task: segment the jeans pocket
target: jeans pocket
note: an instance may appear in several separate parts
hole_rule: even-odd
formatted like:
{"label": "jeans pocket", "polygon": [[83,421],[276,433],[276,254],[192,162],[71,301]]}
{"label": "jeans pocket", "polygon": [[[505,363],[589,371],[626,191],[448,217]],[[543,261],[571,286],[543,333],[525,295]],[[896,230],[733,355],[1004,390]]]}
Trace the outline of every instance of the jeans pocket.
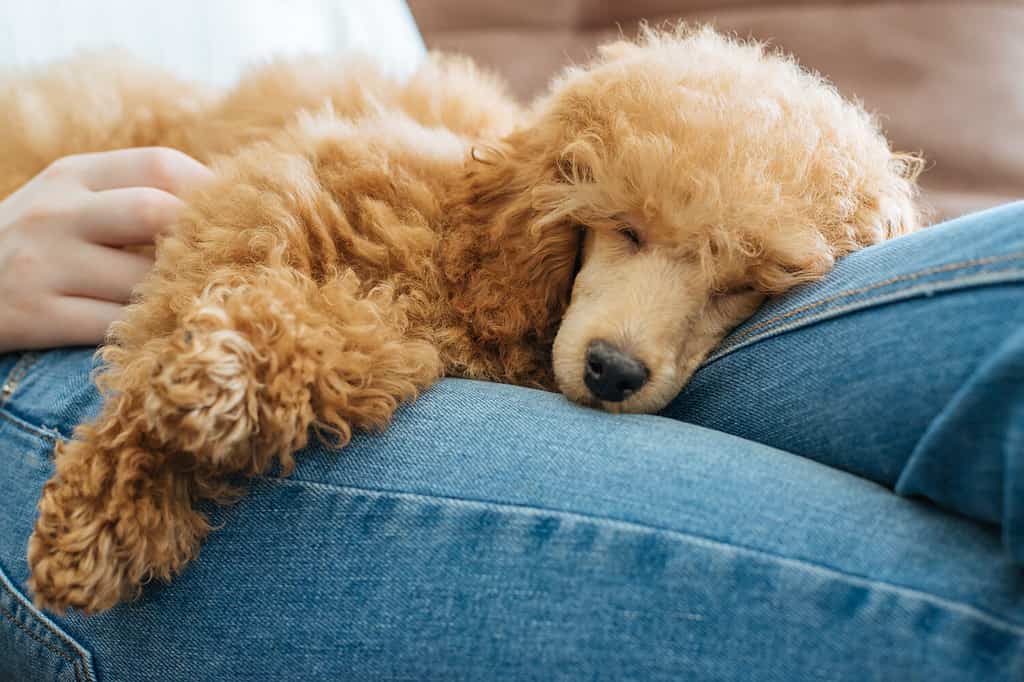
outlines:
{"label": "jeans pocket", "polygon": [[94,385],[92,373],[97,366],[94,348],[65,348],[38,353],[32,352],[0,355],[0,416],[5,415],[21,427],[29,429],[51,440],[70,437],[75,426],[92,418],[98,411],[102,401]]}
{"label": "jeans pocket", "polygon": [[70,681],[75,682],[95,682],[96,678],[93,667],[91,654],[36,608],[16,587],[0,566],[0,679],[28,682]]}

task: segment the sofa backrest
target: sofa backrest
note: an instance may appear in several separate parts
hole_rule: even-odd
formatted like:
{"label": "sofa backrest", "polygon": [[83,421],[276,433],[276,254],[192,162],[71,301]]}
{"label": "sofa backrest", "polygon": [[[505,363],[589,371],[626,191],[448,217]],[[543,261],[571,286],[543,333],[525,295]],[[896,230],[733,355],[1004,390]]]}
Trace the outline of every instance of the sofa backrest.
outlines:
{"label": "sofa backrest", "polygon": [[996,1],[901,0],[897,2],[783,0],[408,0],[429,47],[466,53],[504,74],[517,94],[526,99],[541,90],[551,75],[568,62],[585,60],[597,44],[635,31],[640,20],[709,22],[726,32],[767,41],[793,54],[806,66],[827,75],[846,95],[861,99],[868,109],[878,114],[896,149],[922,152],[930,163],[921,183],[937,220],[1024,197],[1024,32],[1024,3],[1012,0]]}

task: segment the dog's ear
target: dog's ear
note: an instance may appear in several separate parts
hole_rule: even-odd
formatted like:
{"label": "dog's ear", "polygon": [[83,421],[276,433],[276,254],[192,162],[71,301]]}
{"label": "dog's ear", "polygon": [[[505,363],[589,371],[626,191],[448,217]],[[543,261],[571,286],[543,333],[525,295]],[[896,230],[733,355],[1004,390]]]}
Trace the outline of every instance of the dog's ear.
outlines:
{"label": "dog's ear", "polygon": [[892,153],[887,164],[881,164],[867,182],[855,190],[845,187],[836,190],[832,201],[821,203],[834,208],[824,210],[811,220],[787,222],[785,229],[770,232],[760,231],[753,250],[760,254],[753,273],[756,286],[763,293],[778,294],[804,283],[820,279],[834,267],[836,259],[860,249],[917,230],[925,216],[918,199],[917,179],[924,166],[923,160],[915,155]]}
{"label": "dog's ear", "polygon": [[573,221],[567,199],[570,188],[566,180],[583,171],[582,167],[568,162],[540,137],[526,131],[509,136],[500,146],[473,150],[468,161],[462,199],[457,201],[449,243],[440,257],[446,278],[452,282],[452,306],[468,320],[477,341],[511,350],[528,340],[543,344],[551,343],[566,305],[572,282],[579,241],[579,230]]}

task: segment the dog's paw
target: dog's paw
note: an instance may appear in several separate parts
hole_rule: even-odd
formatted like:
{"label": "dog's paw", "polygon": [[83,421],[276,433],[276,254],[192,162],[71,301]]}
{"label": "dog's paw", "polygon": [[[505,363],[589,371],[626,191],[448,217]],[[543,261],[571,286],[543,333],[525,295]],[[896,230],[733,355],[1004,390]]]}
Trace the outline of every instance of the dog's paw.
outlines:
{"label": "dog's paw", "polygon": [[151,579],[171,580],[197,554],[200,542],[210,529],[205,518],[191,508],[191,497],[187,480],[170,471],[149,468],[154,456],[140,449],[124,448],[114,453],[95,450],[88,442],[74,441],[57,446],[57,473],[45,486],[38,506],[39,514],[27,549],[31,576],[28,584],[38,606],[57,612],[73,607],[88,613],[100,612],[138,596],[143,585]]}
{"label": "dog's paw", "polygon": [[86,613],[95,613],[107,610],[137,595],[141,585],[129,577],[130,562],[121,560],[111,551],[112,547],[109,537],[77,538],[73,534],[63,535],[44,522],[38,524],[29,542],[29,561],[31,572],[29,587],[36,605],[59,614],[70,608],[79,609]]}
{"label": "dog's paw", "polygon": [[229,328],[214,328],[212,321],[202,320],[177,331],[164,348],[150,390],[146,395],[143,405],[147,428],[162,446],[173,451],[196,454],[218,461],[228,457],[258,429],[259,408],[258,399],[259,382],[254,377],[257,353],[250,339],[240,332]]}

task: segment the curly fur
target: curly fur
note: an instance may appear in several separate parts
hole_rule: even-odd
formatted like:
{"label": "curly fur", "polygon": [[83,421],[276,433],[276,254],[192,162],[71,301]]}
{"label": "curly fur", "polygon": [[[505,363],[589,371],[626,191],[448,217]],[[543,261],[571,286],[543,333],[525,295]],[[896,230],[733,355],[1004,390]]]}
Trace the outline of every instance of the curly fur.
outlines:
{"label": "curly fur", "polygon": [[[406,85],[390,82],[366,63],[317,60],[274,63],[254,71],[232,91],[218,96],[122,59],[90,56],[0,81],[0,197],[12,191],[65,154],[133,146],[173,146],[212,164],[217,178],[193,192],[173,235],[160,242],[156,267],[103,350],[105,404],[99,417],[56,448],[56,473],[44,488],[29,553],[35,599],[47,608],[99,611],[135,596],[149,578],[171,579],[195,555],[210,527],[194,503],[232,497],[231,476],[265,473],[277,461],[287,474],[312,429],[341,447],[355,429],[384,428],[397,407],[446,374],[554,389],[594,405],[582,381],[585,347],[594,339],[610,339],[644,361],[651,370],[650,384],[610,410],[660,410],[722,336],[768,296],[823,276],[842,254],[918,227],[914,183],[919,161],[892,152],[870,116],[783,56],[703,30],[677,29],[606,46],[590,65],[568,69],[528,111],[508,99],[500,83],[460,58],[435,56]],[[638,247],[620,233],[626,225],[638,236]]]}

